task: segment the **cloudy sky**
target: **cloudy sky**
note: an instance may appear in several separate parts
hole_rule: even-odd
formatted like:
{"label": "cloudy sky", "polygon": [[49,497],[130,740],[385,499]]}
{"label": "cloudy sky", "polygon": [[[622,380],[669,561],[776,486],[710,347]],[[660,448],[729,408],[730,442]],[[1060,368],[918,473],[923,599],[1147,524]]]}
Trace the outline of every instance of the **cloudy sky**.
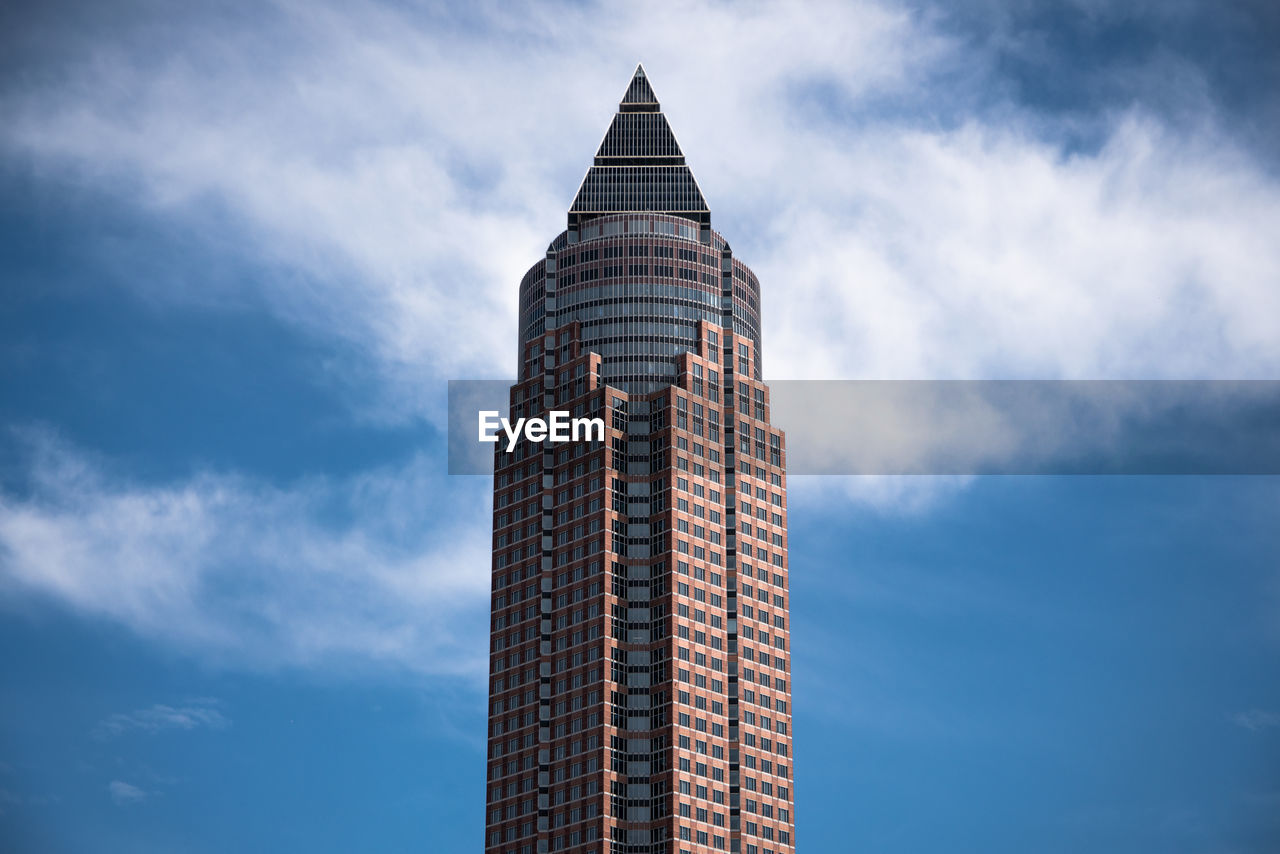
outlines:
{"label": "cloudy sky", "polygon": [[[516,284],[553,237],[637,61],[643,61],[722,232],[763,280],[766,379],[1278,379],[1280,362],[1280,15],[1269,2],[1003,2],[791,4],[355,3],[12,3],[0,10],[0,828],[0,847],[19,852],[472,851],[482,838],[489,484],[444,474],[445,381],[514,375]],[[1272,477],[799,478],[791,484],[798,841],[816,851],[1274,852],[1280,844],[1280,486]]]}

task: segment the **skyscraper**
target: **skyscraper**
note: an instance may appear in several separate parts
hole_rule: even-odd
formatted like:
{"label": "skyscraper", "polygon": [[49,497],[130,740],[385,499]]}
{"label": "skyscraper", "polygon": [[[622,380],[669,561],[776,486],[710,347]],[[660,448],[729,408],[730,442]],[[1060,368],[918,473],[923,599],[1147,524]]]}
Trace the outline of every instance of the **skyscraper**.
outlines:
{"label": "skyscraper", "polygon": [[495,452],[494,529],[486,851],[519,854],[551,851],[668,854],[720,851],[766,854],[794,851],[784,437],[770,425],[769,390],[762,382],[759,282],[710,223],[710,212],[642,68],[638,67],[568,213],[567,227],[521,280],[519,302],[519,374],[510,396],[511,418],[562,410],[607,421],[605,441],[498,446]]}

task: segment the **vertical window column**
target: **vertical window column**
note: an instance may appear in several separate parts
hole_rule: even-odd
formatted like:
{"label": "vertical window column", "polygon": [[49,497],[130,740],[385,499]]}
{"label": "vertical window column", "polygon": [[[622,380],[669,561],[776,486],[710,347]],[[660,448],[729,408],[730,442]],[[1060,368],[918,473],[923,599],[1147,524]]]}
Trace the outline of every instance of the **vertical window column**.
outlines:
{"label": "vertical window column", "polygon": [[735,339],[733,317],[733,259],[731,250],[726,246],[721,255],[721,294],[723,347],[722,378],[723,382],[722,395],[724,420],[723,441],[725,537],[726,545],[727,665],[729,768],[729,817],[730,851],[740,851],[740,724],[738,667],[737,540],[736,508],[737,502],[735,448],[735,376],[734,365]]}
{"label": "vertical window column", "polygon": [[[552,593],[554,566],[554,473],[555,455],[549,444],[545,444],[542,456],[541,522],[542,536],[540,588],[539,701],[537,851],[548,852],[550,843],[550,783],[552,677]],[[554,334],[547,334],[543,341],[542,408],[544,413],[554,407],[556,342]],[[555,258],[548,252],[548,291],[553,288]]]}

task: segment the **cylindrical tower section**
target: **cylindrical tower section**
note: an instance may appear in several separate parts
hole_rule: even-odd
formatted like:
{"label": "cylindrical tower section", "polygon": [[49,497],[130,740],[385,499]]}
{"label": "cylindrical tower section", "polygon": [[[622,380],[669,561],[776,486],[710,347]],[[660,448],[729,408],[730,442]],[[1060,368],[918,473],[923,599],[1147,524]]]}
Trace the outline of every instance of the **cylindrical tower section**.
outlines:
{"label": "cylindrical tower section", "polygon": [[708,243],[701,242],[699,225],[679,216],[643,213],[599,216],[584,224],[572,244],[566,231],[550,243],[546,257],[525,273],[520,286],[520,347],[546,331],[574,321],[580,322],[583,349],[602,356],[602,380],[629,393],[645,393],[674,382],[678,356],[695,348],[697,323],[702,319],[732,329],[735,334],[753,342],[750,375],[762,379],[759,282],[751,270],[735,258],[723,236],[707,230]]}

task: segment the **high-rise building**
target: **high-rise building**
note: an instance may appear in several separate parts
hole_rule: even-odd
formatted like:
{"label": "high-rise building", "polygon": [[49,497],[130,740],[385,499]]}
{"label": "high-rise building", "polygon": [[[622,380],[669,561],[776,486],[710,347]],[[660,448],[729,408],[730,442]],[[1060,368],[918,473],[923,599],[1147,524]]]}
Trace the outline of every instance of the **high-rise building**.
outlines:
{"label": "high-rise building", "polygon": [[576,417],[601,417],[608,426],[603,442],[497,444],[495,460],[490,699],[486,802],[486,851],[517,854],[554,851],[665,854],[721,851],[768,854],[794,851],[784,435],[770,424],[769,390],[762,382],[759,282],[710,224],[710,211],[643,71],[638,67],[568,213],[568,225],[521,281],[519,301],[519,374],[510,396],[511,419],[565,409]]}

